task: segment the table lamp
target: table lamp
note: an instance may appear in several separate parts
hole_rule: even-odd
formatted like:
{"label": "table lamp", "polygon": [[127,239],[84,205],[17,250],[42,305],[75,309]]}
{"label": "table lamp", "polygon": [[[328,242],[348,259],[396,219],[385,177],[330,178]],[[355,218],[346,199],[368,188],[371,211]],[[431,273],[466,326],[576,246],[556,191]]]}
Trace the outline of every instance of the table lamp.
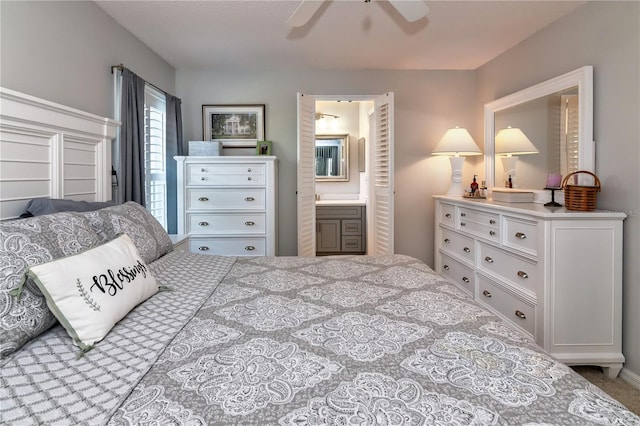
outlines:
{"label": "table lamp", "polygon": [[452,170],[451,183],[448,191],[446,195],[455,196],[462,196],[464,192],[462,181],[462,170],[465,158],[463,156],[481,155],[481,151],[467,130],[463,128],[456,127],[448,130],[433,150],[431,155],[436,155],[449,156]]}
{"label": "table lamp", "polygon": [[516,177],[516,168],[518,157],[513,155],[536,154],[540,152],[537,149],[520,128],[514,128],[510,127],[501,130],[496,134],[495,141],[495,155],[503,155],[502,160],[505,176],[510,176],[512,185],[515,187]]}

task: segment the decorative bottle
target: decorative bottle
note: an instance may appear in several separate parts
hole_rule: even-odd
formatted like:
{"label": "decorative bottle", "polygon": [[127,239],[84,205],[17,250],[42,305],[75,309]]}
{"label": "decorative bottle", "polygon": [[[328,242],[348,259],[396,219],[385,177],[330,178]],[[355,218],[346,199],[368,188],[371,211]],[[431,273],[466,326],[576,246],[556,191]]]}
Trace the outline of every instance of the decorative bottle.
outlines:
{"label": "decorative bottle", "polygon": [[473,178],[473,180],[470,186],[471,191],[470,191],[472,195],[476,195],[477,189],[478,191],[478,186],[479,186],[476,180],[476,176],[478,175],[474,175]]}

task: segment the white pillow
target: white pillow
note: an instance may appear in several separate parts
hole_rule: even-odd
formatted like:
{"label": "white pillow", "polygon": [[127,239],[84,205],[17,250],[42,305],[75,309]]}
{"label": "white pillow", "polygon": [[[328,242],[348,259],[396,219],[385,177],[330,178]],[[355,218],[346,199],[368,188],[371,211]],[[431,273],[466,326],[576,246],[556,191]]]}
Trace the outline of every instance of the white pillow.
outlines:
{"label": "white pillow", "polygon": [[27,272],[45,296],[48,307],[80,348],[83,353],[91,349],[95,343],[103,339],[115,324],[136,306],[158,292],[158,284],[128,235],[122,235],[112,241],[79,254],[31,267]]}

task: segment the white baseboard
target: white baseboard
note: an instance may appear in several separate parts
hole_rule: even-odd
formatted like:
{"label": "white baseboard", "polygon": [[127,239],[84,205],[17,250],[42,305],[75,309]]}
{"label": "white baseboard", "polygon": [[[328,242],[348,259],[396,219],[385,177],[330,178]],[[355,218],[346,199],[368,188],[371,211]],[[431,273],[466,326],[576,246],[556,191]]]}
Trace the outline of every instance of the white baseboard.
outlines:
{"label": "white baseboard", "polygon": [[628,369],[627,368],[623,368],[620,373],[619,376],[621,379],[635,387],[635,388],[640,389],[640,375],[638,375],[632,372]]}

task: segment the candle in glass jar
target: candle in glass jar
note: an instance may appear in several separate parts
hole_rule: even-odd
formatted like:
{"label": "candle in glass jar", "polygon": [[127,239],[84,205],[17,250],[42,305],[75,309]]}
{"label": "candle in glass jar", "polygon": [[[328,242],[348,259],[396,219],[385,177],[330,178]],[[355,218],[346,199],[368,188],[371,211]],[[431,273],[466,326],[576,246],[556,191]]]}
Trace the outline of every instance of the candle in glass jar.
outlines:
{"label": "candle in glass jar", "polygon": [[546,187],[551,188],[558,188],[561,186],[562,176],[561,174],[555,174],[553,173],[548,175]]}

